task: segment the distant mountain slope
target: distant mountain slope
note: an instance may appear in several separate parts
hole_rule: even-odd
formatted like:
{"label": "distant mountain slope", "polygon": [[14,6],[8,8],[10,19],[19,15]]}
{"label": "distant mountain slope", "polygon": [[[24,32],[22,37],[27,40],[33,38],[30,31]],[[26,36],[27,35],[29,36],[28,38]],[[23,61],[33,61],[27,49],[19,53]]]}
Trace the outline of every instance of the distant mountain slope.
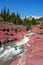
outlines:
{"label": "distant mountain slope", "polygon": [[[41,16],[27,16],[25,17],[29,20],[32,20],[32,18],[37,19],[39,19],[43,17]],[[23,20],[25,18],[24,16]]]}

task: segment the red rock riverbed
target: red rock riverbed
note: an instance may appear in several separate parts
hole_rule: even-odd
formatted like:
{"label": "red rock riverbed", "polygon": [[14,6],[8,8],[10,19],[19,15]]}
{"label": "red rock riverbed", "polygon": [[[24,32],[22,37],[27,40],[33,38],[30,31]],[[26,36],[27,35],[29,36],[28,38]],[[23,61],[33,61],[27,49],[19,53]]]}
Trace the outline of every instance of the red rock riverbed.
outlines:
{"label": "red rock riverbed", "polygon": [[16,61],[16,60],[12,62],[10,65],[38,65],[43,65],[43,34],[39,33],[41,34],[37,33],[39,32],[39,30],[36,26],[32,31],[32,32],[36,33],[30,37],[30,39],[25,46],[26,50],[22,55],[20,59],[19,58],[17,64],[16,63],[15,61]]}

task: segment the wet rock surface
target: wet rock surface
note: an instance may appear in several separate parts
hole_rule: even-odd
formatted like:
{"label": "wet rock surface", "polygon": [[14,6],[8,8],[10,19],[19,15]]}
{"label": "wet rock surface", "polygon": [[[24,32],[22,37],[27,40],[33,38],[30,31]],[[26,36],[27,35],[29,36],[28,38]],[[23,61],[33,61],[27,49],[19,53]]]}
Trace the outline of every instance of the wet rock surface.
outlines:
{"label": "wet rock surface", "polygon": [[5,46],[3,49],[2,51],[1,49],[3,48],[0,48],[0,51],[1,51],[0,54],[0,65],[6,65],[10,63],[17,58],[20,54],[24,52],[25,50],[22,46],[20,47],[14,47],[14,45],[12,46],[13,45],[9,46]]}
{"label": "wet rock surface", "polygon": [[[16,65],[43,65],[43,34],[39,34],[38,32],[39,32],[37,27],[36,27],[31,31],[35,33],[35,34],[31,36],[29,42],[28,40],[27,45],[25,45],[26,50],[24,54],[22,54],[21,59],[17,62],[19,63],[15,64]],[[12,65],[14,65],[14,64],[15,63],[11,64]],[[15,61],[14,60],[14,62],[15,62]]]}

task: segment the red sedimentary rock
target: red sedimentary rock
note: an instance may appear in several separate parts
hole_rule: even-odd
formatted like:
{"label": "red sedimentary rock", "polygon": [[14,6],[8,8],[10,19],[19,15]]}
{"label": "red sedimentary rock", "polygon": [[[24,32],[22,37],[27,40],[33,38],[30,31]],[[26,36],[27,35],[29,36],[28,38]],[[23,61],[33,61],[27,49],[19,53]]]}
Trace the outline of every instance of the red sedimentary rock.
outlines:
{"label": "red sedimentary rock", "polygon": [[[43,34],[36,33],[39,32],[39,28],[37,31],[36,27],[37,28],[36,26],[33,30],[32,28],[32,32],[35,32],[35,34],[31,36],[29,41],[26,43],[31,46],[27,46],[26,49],[27,49],[25,53],[24,55],[23,53],[23,57],[20,63],[19,64],[19,60],[17,64],[13,63],[15,64],[12,65],[43,65]],[[25,55],[25,60],[24,58]],[[15,61],[16,61],[15,59],[14,63]],[[23,63],[24,61],[24,64]]]}

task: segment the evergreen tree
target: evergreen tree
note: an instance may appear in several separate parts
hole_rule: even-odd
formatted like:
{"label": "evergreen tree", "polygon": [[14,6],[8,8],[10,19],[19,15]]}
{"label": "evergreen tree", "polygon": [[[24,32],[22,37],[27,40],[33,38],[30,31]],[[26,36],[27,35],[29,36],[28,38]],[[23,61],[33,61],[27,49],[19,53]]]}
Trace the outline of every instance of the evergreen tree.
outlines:
{"label": "evergreen tree", "polygon": [[17,12],[16,19],[16,24],[20,24],[19,25],[21,24],[21,19],[19,14]]}
{"label": "evergreen tree", "polygon": [[33,18],[31,21],[32,25],[36,25],[37,23],[36,19]]}
{"label": "evergreen tree", "polygon": [[6,7],[5,6],[3,10],[1,10],[1,18],[2,16],[4,23],[6,20],[7,11],[6,13]]}
{"label": "evergreen tree", "polygon": [[7,13],[7,22],[10,22],[11,18],[10,20],[10,12],[8,8]]}
{"label": "evergreen tree", "polygon": [[3,15],[4,23],[6,20],[6,15],[7,15],[6,11],[6,7],[4,7],[3,11]]}
{"label": "evergreen tree", "polygon": [[11,13],[11,17],[9,18],[11,18],[11,22],[15,24],[16,19],[15,14],[16,13]]}
{"label": "evergreen tree", "polygon": [[31,25],[31,21],[26,18],[26,16],[25,16],[23,24],[28,27],[32,26]]}

